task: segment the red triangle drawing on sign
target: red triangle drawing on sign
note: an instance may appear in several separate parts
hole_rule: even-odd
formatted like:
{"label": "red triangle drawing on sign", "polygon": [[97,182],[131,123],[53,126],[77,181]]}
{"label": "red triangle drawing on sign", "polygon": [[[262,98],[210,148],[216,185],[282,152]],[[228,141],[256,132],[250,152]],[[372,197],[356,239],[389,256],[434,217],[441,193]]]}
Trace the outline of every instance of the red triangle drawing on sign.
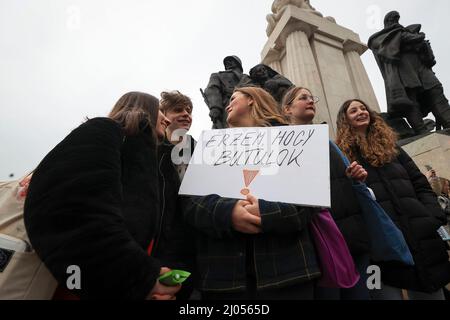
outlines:
{"label": "red triangle drawing on sign", "polygon": [[249,188],[248,190],[249,185],[253,182],[257,175],[259,174],[260,170],[243,170],[245,187],[241,192],[242,195],[247,196],[250,192]]}
{"label": "red triangle drawing on sign", "polygon": [[261,171],[257,170],[244,170],[244,178],[245,186],[248,187],[256,177],[259,173]]}

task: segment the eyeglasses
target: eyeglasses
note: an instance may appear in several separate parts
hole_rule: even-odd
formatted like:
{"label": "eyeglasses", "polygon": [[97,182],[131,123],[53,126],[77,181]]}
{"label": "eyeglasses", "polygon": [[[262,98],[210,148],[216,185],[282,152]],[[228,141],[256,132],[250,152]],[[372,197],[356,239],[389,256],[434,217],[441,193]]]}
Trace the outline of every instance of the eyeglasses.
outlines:
{"label": "eyeglasses", "polygon": [[320,98],[316,96],[313,96],[303,95],[299,97],[299,100],[305,101],[309,101],[310,100],[314,102],[315,103],[319,102],[320,100]]}

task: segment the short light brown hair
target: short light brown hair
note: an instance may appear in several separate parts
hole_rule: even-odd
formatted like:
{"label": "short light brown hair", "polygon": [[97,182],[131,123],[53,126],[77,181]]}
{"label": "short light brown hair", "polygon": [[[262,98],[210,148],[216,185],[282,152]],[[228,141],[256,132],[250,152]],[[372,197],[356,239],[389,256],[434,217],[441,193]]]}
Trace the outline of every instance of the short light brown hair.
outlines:
{"label": "short light brown hair", "polygon": [[174,108],[179,106],[188,107],[192,110],[193,109],[193,105],[191,99],[187,96],[181,93],[180,91],[176,90],[177,91],[166,92],[162,92],[161,95],[160,105],[160,109],[164,114]]}

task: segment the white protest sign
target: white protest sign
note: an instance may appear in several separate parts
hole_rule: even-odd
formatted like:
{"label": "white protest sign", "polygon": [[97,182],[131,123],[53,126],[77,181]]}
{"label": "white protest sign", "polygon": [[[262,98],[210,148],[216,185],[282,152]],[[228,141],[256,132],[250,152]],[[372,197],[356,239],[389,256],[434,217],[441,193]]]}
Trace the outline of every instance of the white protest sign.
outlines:
{"label": "white protest sign", "polygon": [[266,128],[239,128],[219,130],[203,131],[183,180],[179,194],[184,195],[203,196],[215,194],[228,198],[244,199],[249,192],[258,198],[270,201],[317,207],[331,207],[330,190],[329,145],[328,125],[304,125],[300,126],[270,127]]}

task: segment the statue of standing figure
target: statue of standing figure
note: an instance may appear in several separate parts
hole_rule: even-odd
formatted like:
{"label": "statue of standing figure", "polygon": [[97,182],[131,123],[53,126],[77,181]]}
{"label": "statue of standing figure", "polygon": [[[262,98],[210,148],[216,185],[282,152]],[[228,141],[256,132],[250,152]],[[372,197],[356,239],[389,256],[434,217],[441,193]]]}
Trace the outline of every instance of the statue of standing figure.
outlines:
{"label": "statue of standing figure", "polygon": [[373,52],[385,81],[389,117],[395,118],[406,118],[416,135],[429,132],[423,118],[432,112],[438,123],[446,129],[450,127],[450,106],[444,94],[443,86],[431,68],[437,63],[429,42],[425,39],[425,35],[421,30],[420,24],[404,27],[399,22],[400,14],[393,10],[386,15],[384,23],[384,29],[371,36],[367,45]]}
{"label": "statue of standing figure", "polygon": [[211,74],[208,85],[204,93],[202,92],[205,102],[210,110],[210,117],[213,123],[213,129],[219,129],[228,128],[227,119],[228,115],[226,111],[230,99],[237,85],[242,81],[247,82],[249,81],[249,77],[243,73],[242,61],[236,56],[227,56],[224,60],[225,71],[219,71],[221,72]]}

